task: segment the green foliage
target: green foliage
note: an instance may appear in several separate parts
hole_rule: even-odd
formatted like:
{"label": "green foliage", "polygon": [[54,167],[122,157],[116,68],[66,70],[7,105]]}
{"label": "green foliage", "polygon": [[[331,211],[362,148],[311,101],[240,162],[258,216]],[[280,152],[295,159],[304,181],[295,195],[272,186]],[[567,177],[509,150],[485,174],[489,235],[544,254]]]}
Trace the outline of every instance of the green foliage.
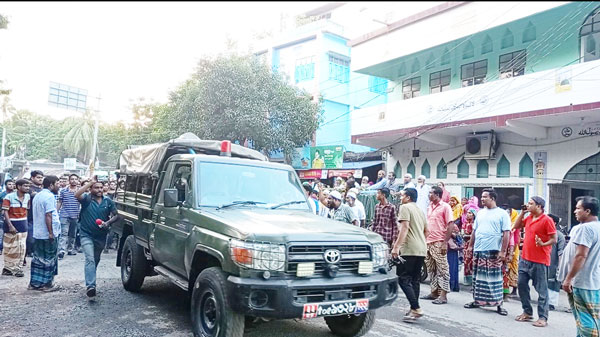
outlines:
{"label": "green foliage", "polygon": [[7,29],[9,21],[7,17],[0,14],[0,29]]}
{"label": "green foliage", "polygon": [[169,104],[162,106],[156,114],[152,126],[153,134],[164,140],[178,136],[185,132],[192,132],[204,139],[228,139],[243,144],[245,140],[252,140],[256,149],[267,152],[282,150],[287,153],[309,141],[316,130],[322,114],[320,104],[312,102],[309,94],[287,84],[279,75],[272,73],[268,67],[252,57],[231,55],[200,60],[196,72],[187,81],[171,94]]}
{"label": "green foliage", "polygon": [[19,110],[9,119],[6,122],[7,139],[6,150],[7,155],[16,152],[21,152],[25,158],[40,159],[47,159],[55,161],[61,160],[64,153],[62,145],[64,133],[66,128],[62,123],[51,118],[38,115],[32,112],[25,110]]}
{"label": "green foliage", "polygon": [[73,117],[65,119],[64,124],[68,130],[64,136],[63,141],[63,146],[67,153],[70,153],[74,155],[81,161],[87,164],[90,160],[92,155],[94,131],[94,119],[91,112],[87,111],[83,117]]}

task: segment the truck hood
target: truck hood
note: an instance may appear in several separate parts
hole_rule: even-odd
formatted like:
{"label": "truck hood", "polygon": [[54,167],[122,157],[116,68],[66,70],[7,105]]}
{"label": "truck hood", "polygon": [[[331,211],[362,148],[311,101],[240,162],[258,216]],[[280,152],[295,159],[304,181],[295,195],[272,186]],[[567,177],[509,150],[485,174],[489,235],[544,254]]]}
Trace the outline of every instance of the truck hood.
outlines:
{"label": "truck hood", "polygon": [[253,208],[243,206],[218,210],[212,209],[200,211],[202,215],[207,216],[228,226],[242,234],[243,239],[276,242],[322,241],[349,242],[363,242],[367,241],[371,243],[382,242],[382,238],[376,233],[353,225],[315,215],[307,211],[297,210]]}

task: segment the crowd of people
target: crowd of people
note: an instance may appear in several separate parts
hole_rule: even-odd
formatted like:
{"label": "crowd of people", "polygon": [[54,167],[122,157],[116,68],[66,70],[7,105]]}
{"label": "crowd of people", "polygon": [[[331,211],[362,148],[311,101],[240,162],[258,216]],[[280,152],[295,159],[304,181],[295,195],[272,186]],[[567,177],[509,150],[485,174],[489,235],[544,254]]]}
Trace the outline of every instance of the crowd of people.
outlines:
{"label": "crowd of people", "polygon": [[[484,189],[480,197],[462,198],[450,195],[442,181],[433,187],[425,183],[426,176],[419,176],[415,185],[410,174],[404,175],[402,180],[397,179],[393,172],[378,171],[377,182],[371,183],[367,177],[363,177],[360,184],[350,175],[346,181],[336,179],[333,187],[329,188],[316,179],[311,183],[304,183],[305,190],[315,214],[363,227],[380,234],[391,250],[391,265],[395,265],[400,287],[410,303],[410,309],[403,318],[407,321],[414,321],[424,315],[418,300],[430,300],[433,304],[442,305],[448,303],[448,293],[460,290],[459,265],[463,263],[464,285],[471,287],[473,300],[463,305],[467,309],[495,307],[498,314],[505,316],[509,314],[503,305],[509,295],[520,299],[523,312],[514,319],[520,322],[531,322],[536,327],[548,326],[549,312],[556,309],[561,288],[567,293],[571,311],[574,315],[579,336],[599,336],[600,316],[600,223],[598,219],[598,199],[590,196],[579,197],[574,211],[578,224],[573,226],[567,237],[557,229],[561,218],[546,212],[546,202],[541,196],[533,196],[518,211],[506,204],[497,205],[498,195],[494,189]],[[365,210],[357,195],[377,191],[372,224],[365,221]],[[430,280],[431,292],[420,298],[421,270],[425,264]],[[530,283],[538,295],[536,321],[531,303]]]}
{"label": "crowd of people", "polygon": [[4,182],[5,188],[0,195],[2,202],[2,227],[0,251],[4,258],[2,276],[24,277],[23,268],[27,266],[27,257],[31,257],[29,290],[48,292],[58,291],[62,287],[53,280],[58,273],[58,261],[64,259],[66,255],[76,255],[83,252],[85,258],[84,276],[87,296],[92,300],[96,295],[96,271],[102,251],[107,252],[113,243],[113,236],[109,234],[110,225],[119,219],[113,199],[117,190],[117,181],[101,182],[95,177],[91,179],[82,179],[76,174],[65,174],[59,177],[52,175],[44,176],[42,171],[32,171],[29,179],[21,178],[16,180],[8,179]]}

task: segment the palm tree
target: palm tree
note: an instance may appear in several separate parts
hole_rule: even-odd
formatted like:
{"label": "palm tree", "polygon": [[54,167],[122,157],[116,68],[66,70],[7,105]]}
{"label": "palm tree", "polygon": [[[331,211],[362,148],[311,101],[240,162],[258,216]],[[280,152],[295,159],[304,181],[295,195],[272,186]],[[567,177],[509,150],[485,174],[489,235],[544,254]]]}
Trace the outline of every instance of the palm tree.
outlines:
{"label": "palm tree", "polygon": [[68,118],[65,122],[65,124],[69,130],[65,135],[63,139],[63,145],[66,151],[73,154],[80,160],[85,163],[89,162],[92,153],[94,130],[94,122],[92,113],[90,111],[86,111],[82,117],[74,117]]}

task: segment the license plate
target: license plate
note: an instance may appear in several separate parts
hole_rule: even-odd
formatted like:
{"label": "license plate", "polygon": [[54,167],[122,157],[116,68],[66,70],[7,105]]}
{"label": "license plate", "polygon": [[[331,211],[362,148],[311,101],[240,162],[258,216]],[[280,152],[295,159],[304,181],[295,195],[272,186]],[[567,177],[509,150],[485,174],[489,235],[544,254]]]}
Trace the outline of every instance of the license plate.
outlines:
{"label": "license plate", "polygon": [[355,300],[323,303],[305,304],[303,310],[303,319],[313,318],[327,316],[332,316],[350,314],[359,314],[367,312],[369,308],[369,299],[361,299],[359,300]]}

